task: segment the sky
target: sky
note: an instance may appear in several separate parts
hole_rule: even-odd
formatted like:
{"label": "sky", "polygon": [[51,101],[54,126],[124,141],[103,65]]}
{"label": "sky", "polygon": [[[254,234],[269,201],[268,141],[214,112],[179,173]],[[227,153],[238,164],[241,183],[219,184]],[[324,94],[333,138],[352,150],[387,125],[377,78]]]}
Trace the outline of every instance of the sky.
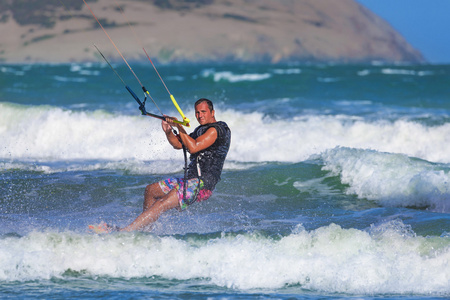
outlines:
{"label": "sky", "polygon": [[385,20],[405,38],[413,47],[420,51],[427,61],[434,64],[450,64],[450,0],[355,0]]}

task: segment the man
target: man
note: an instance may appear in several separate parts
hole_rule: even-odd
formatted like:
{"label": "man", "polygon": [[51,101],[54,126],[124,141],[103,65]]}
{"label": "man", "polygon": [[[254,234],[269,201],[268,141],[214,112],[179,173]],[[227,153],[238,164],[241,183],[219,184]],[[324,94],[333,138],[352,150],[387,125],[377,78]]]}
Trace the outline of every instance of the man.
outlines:
{"label": "man", "polygon": [[[217,122],[215,118],[215,113],[212,101],[202,98],[195,103],[195,112],[196,118],[200,125],[189,136],[181,125],[172,121],[177,119],[166,117],[166,121],[162,121],[162,128],[166,135],[168,142],[176,149],[182,149],[183,145],[190,154],[190,163],[188,169],[187,186],[184,182],[184,178],[170,178],[148,185],[145,190],[143,208],[143,212],[129,225],[121,229],[112,227],[103,223],[95,228],[89,227],[97,232],[104,231],[108,232],[116,230],[125,231],[141,230],[158,219],[163,212],[175,208],[182,210],[186,209],[188,205],[197,201],[207,200],[210,196],[220,178],[224,162],[230,146],[231,138],[231,132],[226,123],[221,121]],[[173,131],[173,126],[178,129],[179,134],[175,135]]]}

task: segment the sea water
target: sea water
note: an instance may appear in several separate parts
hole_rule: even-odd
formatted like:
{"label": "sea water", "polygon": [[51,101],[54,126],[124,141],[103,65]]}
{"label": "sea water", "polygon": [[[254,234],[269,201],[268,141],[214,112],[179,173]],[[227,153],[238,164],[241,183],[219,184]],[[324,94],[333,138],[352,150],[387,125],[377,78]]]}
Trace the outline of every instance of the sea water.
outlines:
{"label": "sea water", "polygon": [[[299,64],[271,65],[240,65],[234,64],[157,66],[165,82],[192,125],[189,132],[198,125],[192,104],[204,96],[214,101],[217,120],[226,121],[232,130],[232,143],[220,182],[209,201],[194,204],[185,212],[169,211],[146,231],[100,235],[88,232],[88,225],[104,221],[120,226],[126,226],[141,212],[145,185],[170,176],[183,176],[183,154],[168,145],[158,119],[140,115],[137,104],[107,64],[0,65],[0,298],[8,298],[227,299],[262,299],[403,298],[450,298],[450,65],[387,65],[376,63],[363,65]],[[146,111],[180,117],[158,77],[149,63],[133,63],[133,69],[152,97],[146,100]],[[124,64],[114,64],[119,75],[144,100],[140,85]]]}

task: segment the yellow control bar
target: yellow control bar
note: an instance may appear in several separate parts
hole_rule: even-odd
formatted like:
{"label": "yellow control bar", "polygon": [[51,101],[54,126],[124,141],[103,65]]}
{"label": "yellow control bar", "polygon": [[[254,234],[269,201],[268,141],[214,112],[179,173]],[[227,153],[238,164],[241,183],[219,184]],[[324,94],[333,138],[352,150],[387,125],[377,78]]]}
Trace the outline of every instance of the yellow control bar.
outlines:
{"label": "yellow control bar", "polygon": [[190,127],[190,121],[183,113],[181,109],[177,103],[173,95],[170,95],[170,97],[174,105],[180,114],[183,119],[183,122],[177,121],[179,122],[175,121],[175,122],[183,125],[187,127]]}

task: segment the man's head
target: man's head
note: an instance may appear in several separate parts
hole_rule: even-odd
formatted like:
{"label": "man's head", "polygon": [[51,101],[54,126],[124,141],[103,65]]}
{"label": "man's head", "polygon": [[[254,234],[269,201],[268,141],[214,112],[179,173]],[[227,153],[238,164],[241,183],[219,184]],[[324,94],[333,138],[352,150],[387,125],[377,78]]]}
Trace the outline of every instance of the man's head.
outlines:
{"label": "man's head", "polygon": [[212,101],[209,101],[211,100],[204,98],[200,98],[202,99],[197,100],[195,104],[195,113],[197,120],[200,124],[201,125],[203,125],[216,122],[215,117],[215,113]]}

